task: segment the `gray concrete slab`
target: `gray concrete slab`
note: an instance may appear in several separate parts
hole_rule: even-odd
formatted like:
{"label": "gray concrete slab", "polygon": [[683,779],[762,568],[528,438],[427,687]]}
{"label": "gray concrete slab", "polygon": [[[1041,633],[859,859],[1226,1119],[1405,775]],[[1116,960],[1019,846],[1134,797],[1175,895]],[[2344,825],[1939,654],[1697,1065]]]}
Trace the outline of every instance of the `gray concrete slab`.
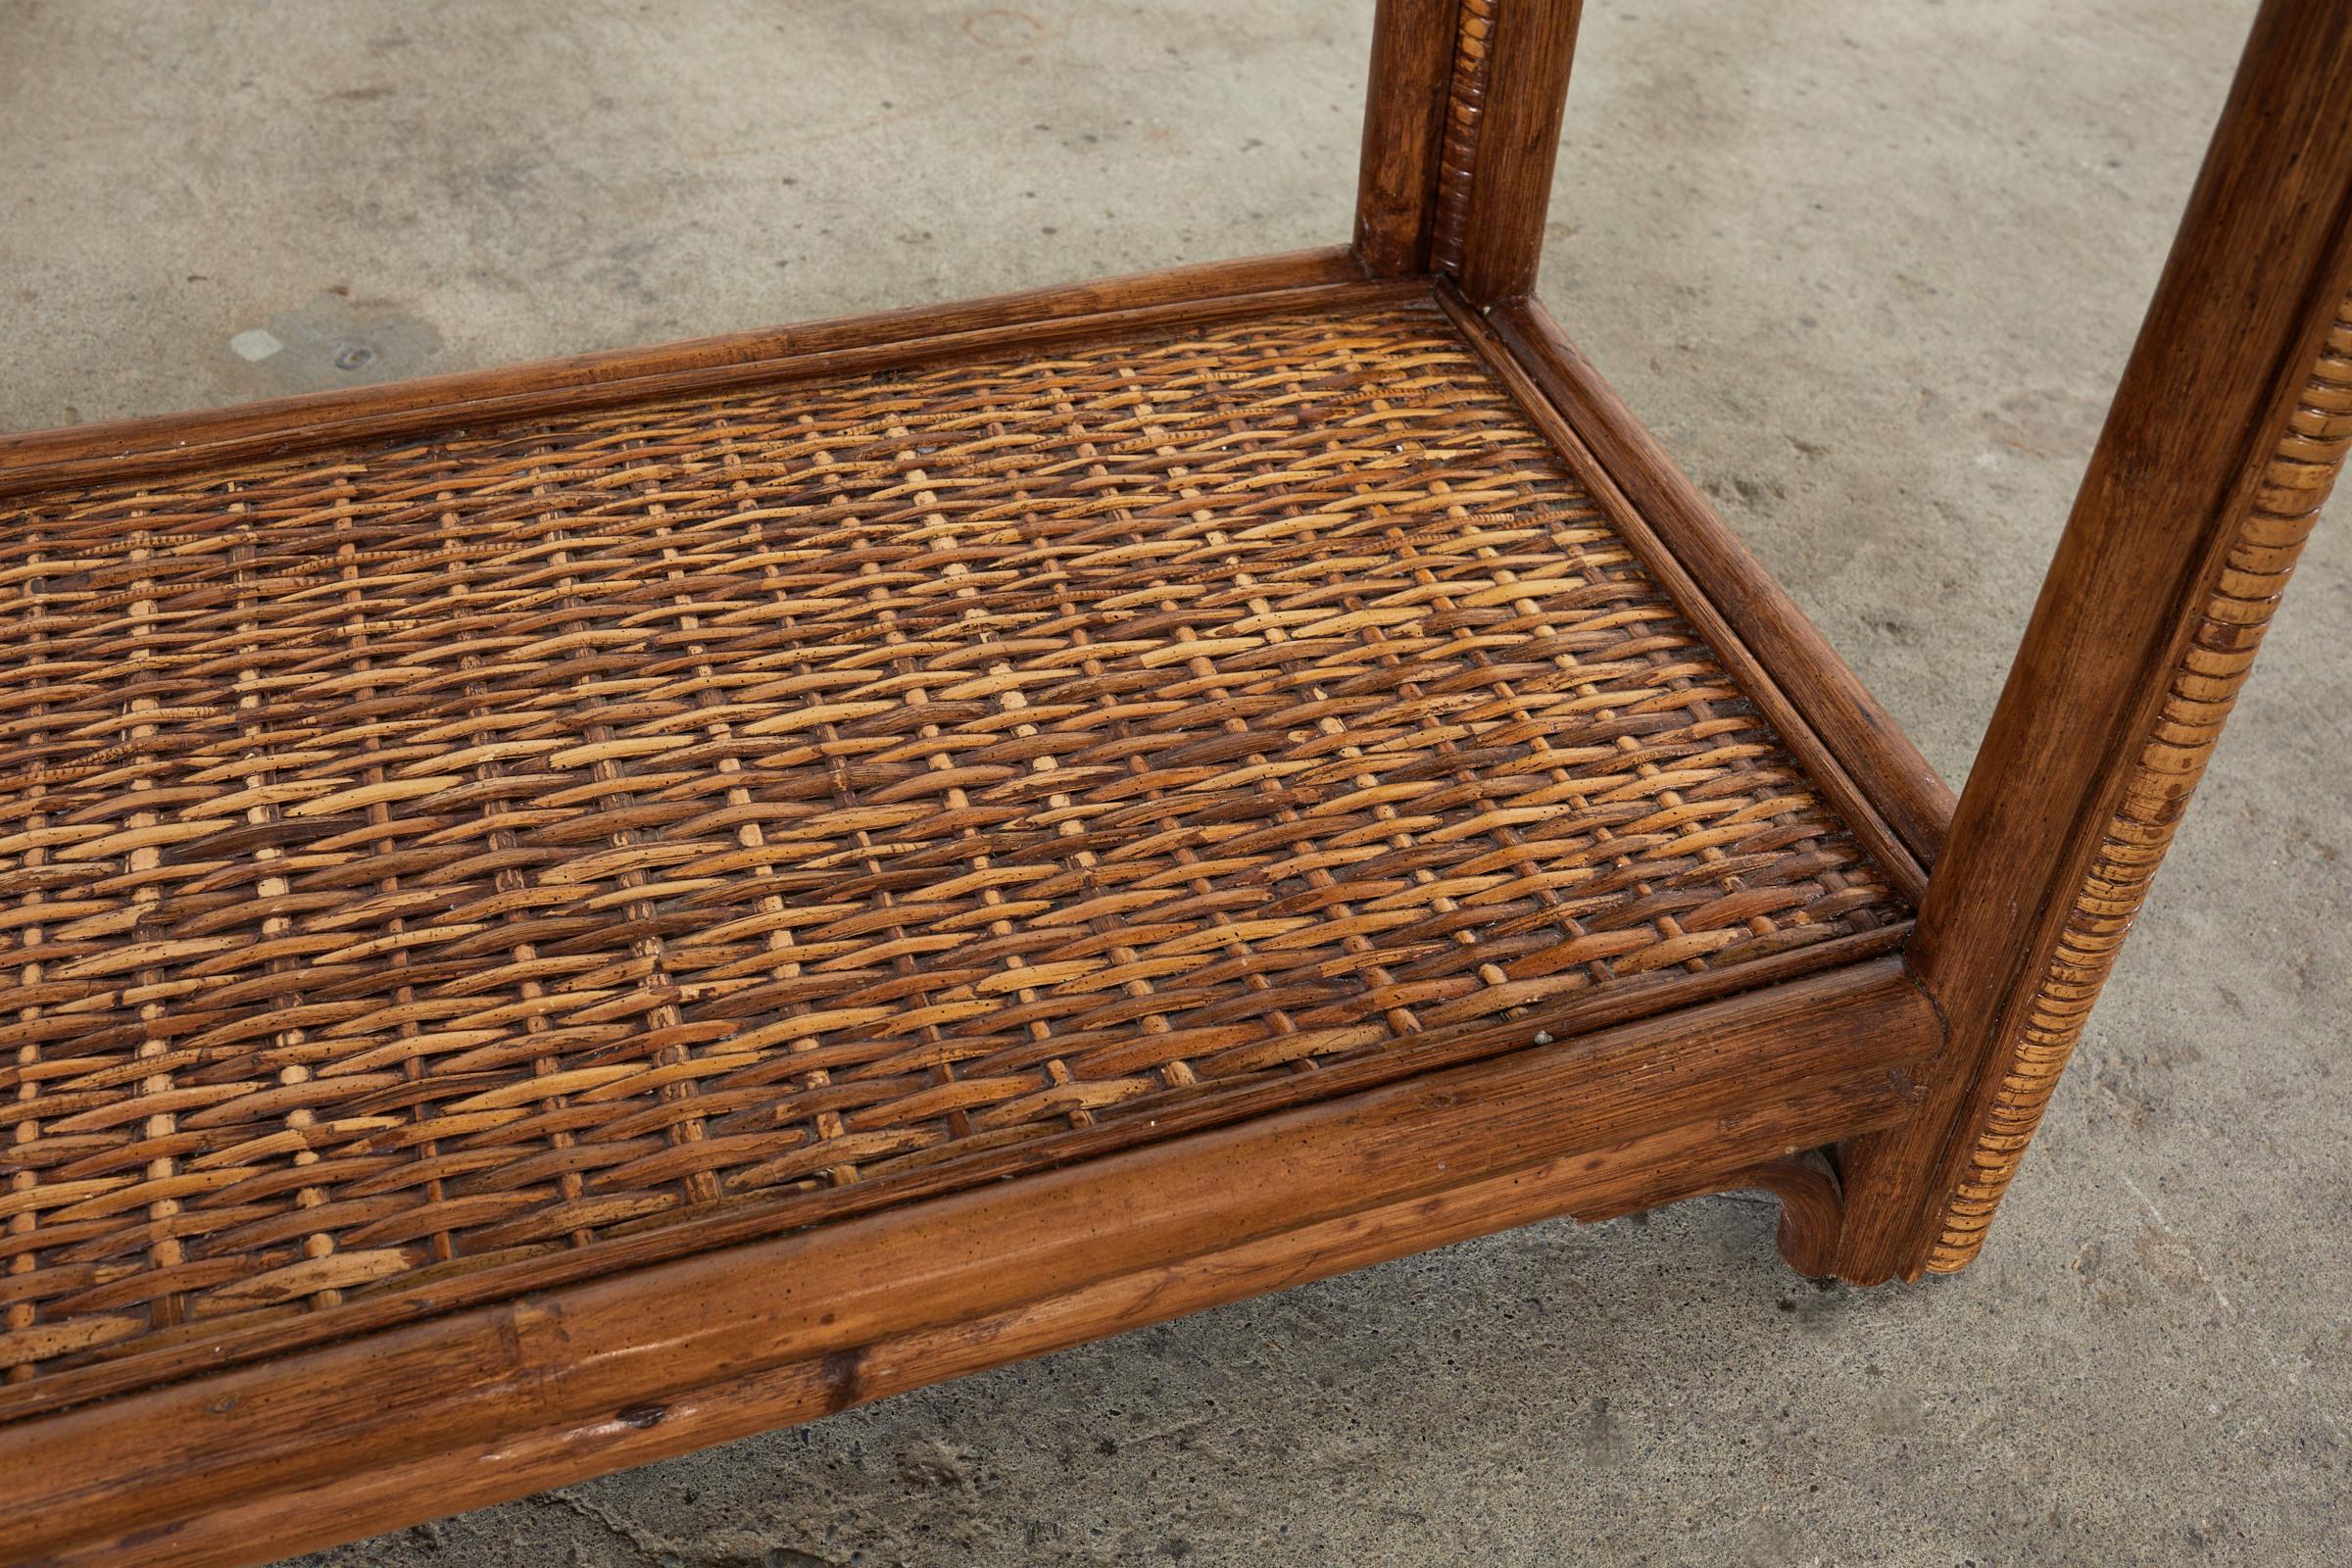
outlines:
{"label": "gray concrete slab", "polygon": [[[1958,1279],[1873,1294],[1801,1285],[1773,1256],[1769,1206],[1722,1199],[1599,1227],[1538,1226],[310,1559],[318,1568],[1023,1563],[2329,1564],[2352,1557],[2352,1119],[2345,857],[2352,844],[2352,533],[2323,528],[2190,823],[1981,1265]],[[21,428],[467,367],[1320,242],[1345,231],[1368,4],[972,2],[329,4],[322,0],[0,0],[0,426]],[[1950,776],[1965,771],[2225,88],[2248,0],[1592,1],[1556,191],[1544,298]],[[258,328],[281,346],[255,360],[230,345]]]}

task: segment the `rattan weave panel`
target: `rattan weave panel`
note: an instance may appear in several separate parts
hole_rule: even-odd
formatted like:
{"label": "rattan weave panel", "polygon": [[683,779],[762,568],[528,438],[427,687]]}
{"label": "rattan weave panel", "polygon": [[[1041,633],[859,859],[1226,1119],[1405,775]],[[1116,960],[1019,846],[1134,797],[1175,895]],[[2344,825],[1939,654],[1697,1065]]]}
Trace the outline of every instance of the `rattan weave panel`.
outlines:
{"label": "rattan weave panel", "polygon": [[0,1366],[11,1381],[506,1258],[584,1246],[756,1195],[831,1188],[1153,1109],[1663,970],[1731,965],[1904,918],[1908,911],[1546,446],[1434,310],[1387,305],[1361,313],[1258,318],[1178,337],[603,413],[44,497],[0,516]]}

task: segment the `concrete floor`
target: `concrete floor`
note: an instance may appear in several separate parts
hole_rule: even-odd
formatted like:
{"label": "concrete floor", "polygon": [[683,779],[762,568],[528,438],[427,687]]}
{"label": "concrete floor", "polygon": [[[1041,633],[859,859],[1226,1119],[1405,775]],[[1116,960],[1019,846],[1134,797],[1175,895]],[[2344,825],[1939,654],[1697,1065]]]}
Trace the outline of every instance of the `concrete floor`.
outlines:
{"label": "concrete floor", "polygon": [[[2352,1071],[2345,1070],[2352,832],[2352,531],[2323,529],[2186,831],[1982,1263],[1959,1279],[1871,1294],[1800,1285],[1774,1258],[1769,1206],[1725,1199],[1599,1227],[1542,1225],[304,1561],[439,1568],[1129,1563],[2326,1564],[2352,1552]],[[0,0],[0,427],[45,425],[910,303],[1328,240],[1344,234],[1370,5],[1364,0],[1157,4],[514,1],[497,7],[285,0]],[[2249,0],[1592,1],[1556,191],[1544,298],[1951,777],[1964,774],[2223,93]],[[229,344],[258,327],[281,346],[251,362]]]}

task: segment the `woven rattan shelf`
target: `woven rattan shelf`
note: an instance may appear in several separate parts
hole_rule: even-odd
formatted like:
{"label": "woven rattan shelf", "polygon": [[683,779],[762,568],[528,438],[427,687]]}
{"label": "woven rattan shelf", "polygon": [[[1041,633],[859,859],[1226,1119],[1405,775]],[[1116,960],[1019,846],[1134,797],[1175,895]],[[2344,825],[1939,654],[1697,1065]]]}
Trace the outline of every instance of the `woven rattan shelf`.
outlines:
{"label": "woven rattan shelf", "polygon": [[293,1313],[323,1337],[347,1302],[551,1252],[585,1274],[608,1237],[684,1230],[716,1206],[763,1201],[800,1223],[1052,1160],[1066,1144],[1117,1148],[1514,1043],[1494,1029],[1534,1016],[1606,1024],[1766,972],[1886,949],[1907,907],[1594,502],[1426,296],[412,438],[26,497],[0,515],[0,676],[13,700],[0,760],[0,872],[18,1008],[6,1024],[9,1303],[0,1360],[13,1387],[103,1358],[169,1353]]}
{"label": "woven rattan shelf", "polygon": [[1575,0],[1380,0],[1356,228],[1350,245],[978,302],[113,426],[0,438],[0,1563],[245,1563],[578,1479],[1251,1294],[1547,1215],[1604,1216],[1739,1187],[1777,1194],[1789,1262],[1867,1285],[1968,1262],[2181,813],[2352,430],[2352,7],[2271,0],[1967,795],[1958,802],[1531,296],[1576,21]]}

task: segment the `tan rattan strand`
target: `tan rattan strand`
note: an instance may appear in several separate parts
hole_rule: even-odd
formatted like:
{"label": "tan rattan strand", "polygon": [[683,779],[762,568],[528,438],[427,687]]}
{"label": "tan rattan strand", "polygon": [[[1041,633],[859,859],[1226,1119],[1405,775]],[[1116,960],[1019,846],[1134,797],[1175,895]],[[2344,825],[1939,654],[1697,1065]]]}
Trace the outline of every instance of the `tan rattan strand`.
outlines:
{"label": "tan rattan strand", "polygon": [[0,517],[0,962],[15,988],[0,1022],[0,1362],[10,1380],[349,1301],[449,1271],[598,1244],[763,1195],[822,1193],[1110,1122],[1150,1137],[1153,1112],[1667,971],[1719,969],[1882,926],[1908,912],[1552,453],[1434,310],[1386,304],[1031,357],[628,409],[42,497]]}
{"label": "tan rattan strand", "polygon": [[1472,179],[1491,65],[1490,43],[1493,31],[1494,0],[1462,0],[1455,50],[1441,139],[1439,172],[1431,245],[1432,270],[1453,275],[1461,270]]}

